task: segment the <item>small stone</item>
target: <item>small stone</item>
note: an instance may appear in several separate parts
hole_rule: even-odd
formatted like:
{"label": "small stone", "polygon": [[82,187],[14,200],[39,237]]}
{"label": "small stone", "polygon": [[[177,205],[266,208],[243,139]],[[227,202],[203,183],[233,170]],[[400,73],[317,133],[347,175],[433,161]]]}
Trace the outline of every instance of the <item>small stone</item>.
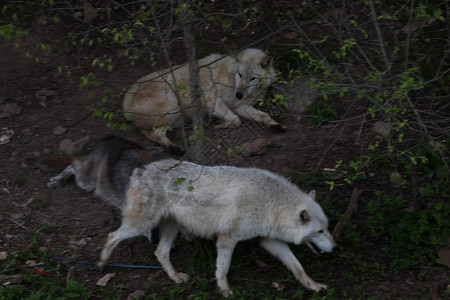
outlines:
{"label": "small stone", "polygon": [[385,137],[389,136],[391,129],[390,125],[385,122],[381,121],[377,121],[373,126],[372,131],[377,134]]}
{"label": "small stone", "polygon": [[446,150],[446,146],[442,143],[437,141],[430,141],[429,144],[431,147],[433,152],[443,151]]}
{"label": "small stone", "polygon": [[58,136],[62,135],[67,132],[67,129],[66,128],[62,126],[57,126],[59,127],[55,127],[52,131],[52,134]]}
{"label": "small stone", "polygon": [[128,295],[127,300],[137,299],[141,299],[145,297],[146,295],[146,293],[142,290],[136,290],[136,291]]}
{"label": "small stone", "polygon": [[242,155],[247,157],[252,156],[261,155],[267,152],[267,148],[270,143],[271,142],[267,139],[263,138],[259,138],[251,142],[242,144],[241,147],[243,148],[243,152]]}
{"label": "small stone", "polygon": [[0,105],[0,118],[5,118],[10,117],[14,115],[20,114],[20,113],[22,109],[20,106],[14,103],[8,103]]}
{"label": "small stone", "polygon": [[401,187],[406,185],[407,181],[403,179],[403,178],[400,173],[396,172],[394,172],[390,174],[390,180],[391,184],[395,187]]}

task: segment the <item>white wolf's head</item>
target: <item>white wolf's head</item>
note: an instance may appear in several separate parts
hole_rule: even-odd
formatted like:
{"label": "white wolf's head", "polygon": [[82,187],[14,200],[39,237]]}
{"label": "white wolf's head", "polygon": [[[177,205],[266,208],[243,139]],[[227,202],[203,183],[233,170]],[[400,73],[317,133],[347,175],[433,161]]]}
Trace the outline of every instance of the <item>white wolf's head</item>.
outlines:
{"label": "white wolf's head", "polygon": [[266,88],[275,79],[275,71],[273,67],[273,59],[261,50],[259,49],[249,48],[238,53],[235,70],[233,70],[236,83],[234,95],[238,99],[244,99],[256,91],[260,91]]}
{"label": "white wolf's head", "polygon": [[284,220],[284,226],[285,238],[297,244],[304,243],[316,254],[320,255],[332,251],[336,245],[335,241],[328,230],[328,220],[321,207],[315,200],[315,190],[306,195],[304,193],[301,197],[302,199],[295,208],[291,209],[283,218],[289,220],[287,224]]}
{"label": "white wolf's head", "polygon": [[315,200],[315,192],[313,189],[308,196],[312,198],[313,202],[309,206],[308,208],[301,211],[299,216],[302,226],[306,226],[308,234],[304,237],[302,242],[305,242],[307,245],[315,254],[320,255],[325,253],[330,252],[335,248],[336,244],[333,238],[328,230],[328,220],[322,209],[319,204]]}

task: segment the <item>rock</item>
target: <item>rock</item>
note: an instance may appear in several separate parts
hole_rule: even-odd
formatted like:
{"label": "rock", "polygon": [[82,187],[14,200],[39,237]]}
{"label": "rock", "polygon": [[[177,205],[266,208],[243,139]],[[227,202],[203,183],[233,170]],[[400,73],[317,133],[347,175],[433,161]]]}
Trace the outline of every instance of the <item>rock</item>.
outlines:
{"label": "rock", "polygon": [[449,268],[450,268],[450,249],[441,249],[438,254],[441,263]]}
{"label": "rock", "polygon": [[86,136],[82,138],[74,142],[73,143],[71,139],[65,139],[60,142],[59,146],[59,150],[69,155],[73,155],[76,153],[81,151],[85,143],[89,140],[89,136]]}
{"label": "rock", "polygon": [[406,185],[407,181],[404,179],[403,178],[400,173],[396,172],[394,172],[390,174],[390,180],[391,184],[395,187],[401,187]]}
{"label": "rock", "polygon": [[66,128],[62,126],[57,126],[59,127],[55,127],[52,131],[52,134],[58,136],[62,135],[67,132],[67,129]]}
{"label": "rock", "polygon": [[450,268],[450,238],[448,238],[447,241],[446,245],[442,248],[440,250],[438,253],[441,264],[445,265],[446,267]]}
{"label": "rock", "polygon": [[377,121],[373,126],[372,131],[377,134],[385,137],[389,136],[391,130],[391,126],[385,122],[383,121]]}
{"label": "rock", "polygon": [[52,90],[42,89],[37,92],[37,97],[40,98],[42,99],[40,100],[46,100],[50,97],[56,97],[58,94],[58,92]]}
{"label": "rock", "polygon": [[443,151],[446,150],[446,146],[442,143],[437,141],[430,141],[429,144],[431,147],[433,152]]}
{"label": "rock", "polygon": [[0,118],[5,118],[10,117],[14,115],[20,114],[20,113],[22,109],[20,106],[14,103],[8,103],[0,105]]}
{"label": "rock", "polygon": [[12,137],[15,133],[12,129],[4,128],[3,127],[0,131],[0,145],[6,144],[9,143]]}
{"label": "rock", "polygon": [[109,273],[107,274],[103,277],[98,280],[96,284],[98,286],[103,286],[103,287],[107,285],[107,284],[112,278],[116,277],[116,273]]}
{"label": "rock", "polygon": [[247,156],[245,157],[260,155],[266,153],[268,145],[271,144],[269,140],[264,138],[260,138],[251,142],[242,144],[241,146],[243,149],[242,155]]}
{"label": "rock", "polygon": [[128,295],[127,300],[137,299],[141,299],[145,297],[146,295],[146,293],[142,290],[136,290],[136,291]]}

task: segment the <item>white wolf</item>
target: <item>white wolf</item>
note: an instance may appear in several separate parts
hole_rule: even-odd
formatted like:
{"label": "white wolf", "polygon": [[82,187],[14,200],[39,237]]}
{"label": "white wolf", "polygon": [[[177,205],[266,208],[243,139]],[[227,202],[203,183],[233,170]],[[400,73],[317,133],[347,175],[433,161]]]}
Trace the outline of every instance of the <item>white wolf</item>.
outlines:
{"label": "white wolf", "polygon": [[320,206],[315,200],[315,191],[306,194],[285,178],[265,170],[253,168],[242,168],[223,166],[203,166],[188,162],[167,159],[152,163],[135,170],[130,180],[130,187],[127,193],[127,205],[123,210],[122,224],[118,230],[109,234],[100,257],[99,266],[104,266],[113,250],[119,242],[125,239],[140,235],[159,224],[161,237],[155,255],[170,278],[178,283],[187,282],[188,276],[175,270],[169,259],[171,246],[180,228],[193,235],[208,238],[217,237],[217,247],[216,276],[218,286],[225,297],[231,294],[226,275],[229,269],[233,250],[237,242],[256,237],[262,237],[261,246],[284,263],[302,285],[309,289],[316,291],[326,289],[326,285],[315,282],[305,272],[302,266],[291,251],[287,243],[305,243],[317,254],[332,251],[336,244],[327,229],[328,220]]}
{"label": "white wolf", "polygon": [[[276,131],[284,131],[285,127],[274,120],[266,113],[256,109],[252,106],[261,98],[275,77],[272,58],[259,49],[250,48],[237,53],[236,57],[213,54],[199,60],[199,67],[200,87],[202,94],[202,106],[205,113],[212,115],[225,121],[217,128],[235,127],[241,125],[241,117],[262,123]],[[189,68],[187,64],[174,67],[172,72],[168,69],[161,70],[140,78],[125,94],[123,105],[123,112],[133,119],[134,125],[142,131],[148,138],[165,146],[174,151],[183,151],[179,146],[167,138],[166,132],[169,128],[178,126],[182,117],[191,119],[193,110],[192,101],[190,94]],[[174,88],[181,98],[178,102]]]}

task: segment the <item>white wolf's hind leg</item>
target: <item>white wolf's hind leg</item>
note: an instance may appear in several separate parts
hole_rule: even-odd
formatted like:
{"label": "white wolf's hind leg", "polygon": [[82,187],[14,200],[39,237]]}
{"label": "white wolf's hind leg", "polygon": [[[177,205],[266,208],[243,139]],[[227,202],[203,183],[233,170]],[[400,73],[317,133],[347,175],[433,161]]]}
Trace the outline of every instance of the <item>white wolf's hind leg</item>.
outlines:
{"label": "white wolf's hind leg", "polygon": [[299,280],[302,285],[311,290],[319,292],[319,291],[328,289],[326,285],[318,283],[311,279],[305,272],[302,266],[290,249],[288,245],[284,242],[278,240],[266,238],[261,241],[261,246],[274,256],[280,259],[285,266],[293,273],[297,280]]}
{"label": "white wolf's hind leg", "polygon": [[54,177],[50,178],[47,184],[47,187],[52,188],[59,186],[63,184],[65,180],[67,180],[70,176],[75,175],[75,170],[72,165],[70,165],[64,169],[61,173]]}
{"label": "white wolf's hind leg", "polygon": [[159,243],[157,248],[155,252],[155,255],[165,271],[171,279],[177,283],[181,283],[189,281],[189,276],[183,273],[177,272],[171,263],[170,258],[170,253],[171,247],[173,242],[177,236],[178,232],[178,225],[170,221],[166,221],[160,225],[161,234]]}
{"label": "white wolf's hind leg", "polygon": [[97,266],[102,267],[106,264],[112,252],[117,245],[122,241],[126,239],[144,234],[135,227],[122,223],[121,227],[117,230],[109,234],[106,242],[100,256],[100,260],[97,264]]}
{"label": "white wolf's hind leg", "polygon": [[216,275],[217,284],[222,293],[223,297],[229,297],[232,293],[229,286],[227,279],[227,274],[229,270],[230,265],[233,252],[236,245],[238,242],[231,238],[227,235],[219,235],[217,238],[217,252],[216,271],[215,275]]}

